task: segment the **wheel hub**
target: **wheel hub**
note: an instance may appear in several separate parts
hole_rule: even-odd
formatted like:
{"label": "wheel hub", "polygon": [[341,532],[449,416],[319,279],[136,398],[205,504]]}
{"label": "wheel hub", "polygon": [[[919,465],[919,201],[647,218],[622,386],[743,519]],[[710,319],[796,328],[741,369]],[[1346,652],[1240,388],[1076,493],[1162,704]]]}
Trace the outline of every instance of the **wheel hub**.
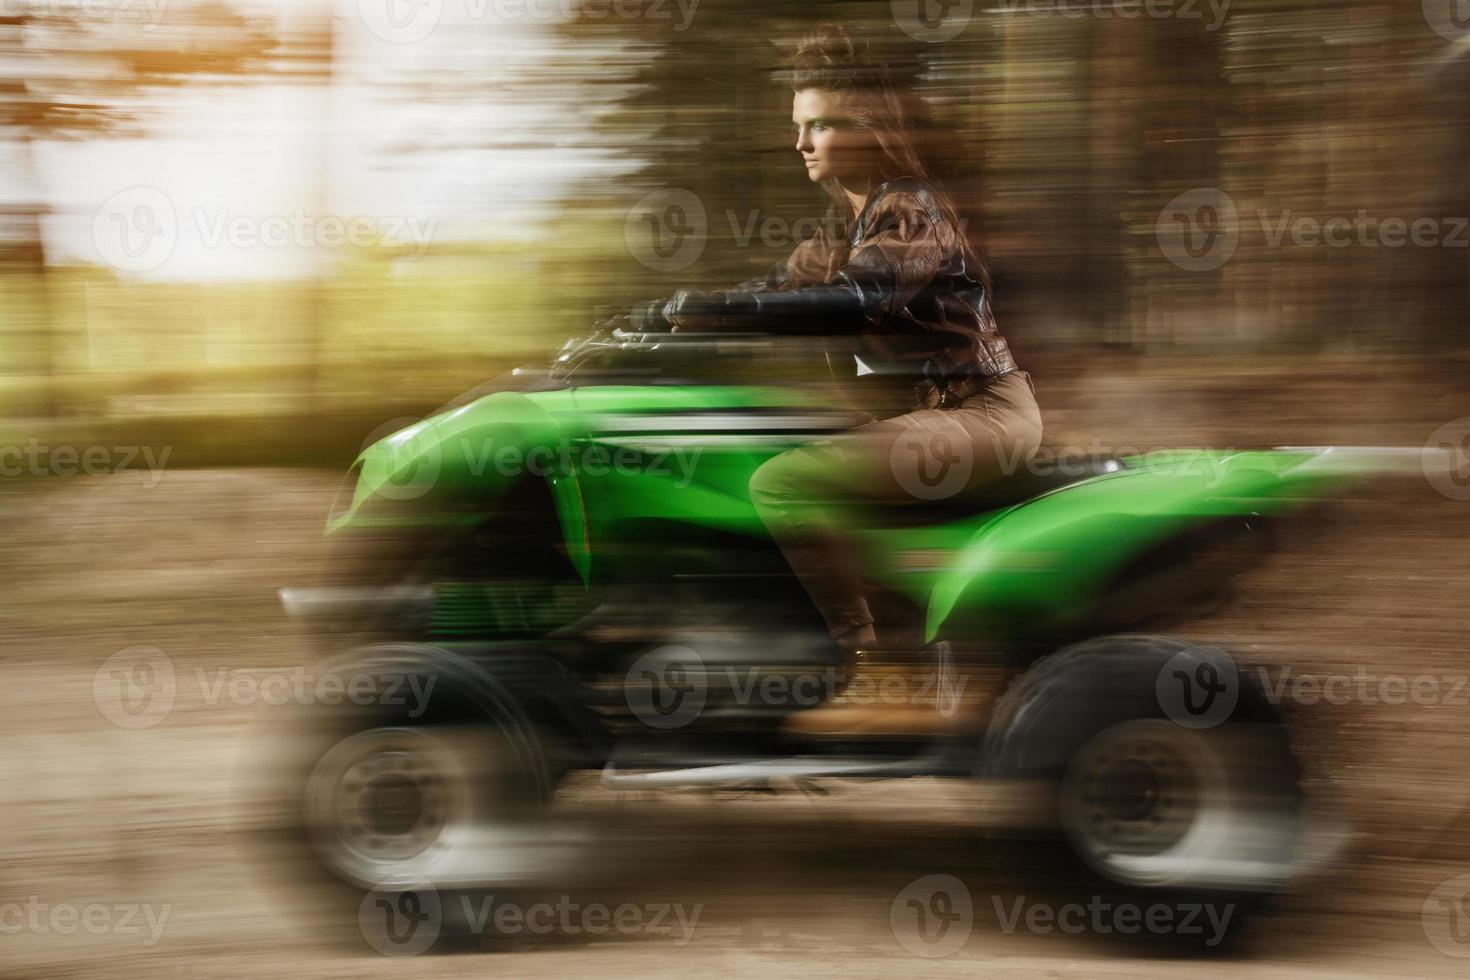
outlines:
{"label": "wheel hub", "polygon": [[1150,854],[1164,851],[1181,841],[1193,826],[1199,811],[1199,788],[1186,757],[1147,729],[1121,732],[1097,742],[1079,758],[1069,804],[1074,825],[1087,837],[1089,846],[1098,854]]}
{"label": "wheel hub", "polygon": [[370,830],[377,834],[394,835],[406,833],[418,824],[425,811],[423,795],[415,784],[397,777],[389,777],[374,782],[366,787],[363,793],[365,818]]}
{"label": "wheel hub", "polygon": [[1123,760],[1110,765],[1099,777],[1100,786],[1089,800],[1097,807],[1102,818],[1118,822],[1144,820],[1159,806],[1163,787],[1159,775],[1149,766],[1136,760]]}
{"label": "wheel hub", "polygon": [[403,873],[406,866],[415,871],[435,858],[450,842],[457,826],[465,822],[465,778],[453,768],[451,759],[433,737],[407,729],[377,729],[351,735],[326,752],[308,779],[306,803],[308,821],[319,851],[330,867],[344,871],[351,878],[371,880],[377,872]]}
{"label": "wheel hub", "polygon": [[437,774],[423,764],[423,760],[407,753],[385,752],[371,756],[345,775],[341,784],[342,826],[356,839],[354,843],[370,851],[391,851],[406,857],[421,850],[442,830],[445,821],[443,788]]}

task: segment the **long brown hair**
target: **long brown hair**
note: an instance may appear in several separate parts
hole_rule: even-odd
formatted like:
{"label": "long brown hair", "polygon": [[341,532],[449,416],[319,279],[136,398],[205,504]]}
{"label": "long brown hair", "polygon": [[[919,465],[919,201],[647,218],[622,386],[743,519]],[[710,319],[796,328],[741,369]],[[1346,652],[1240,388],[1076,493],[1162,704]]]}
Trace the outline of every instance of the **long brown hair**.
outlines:
{"label": "long brown hair", "polygon": [[[944,155],[936,150],[942,141],[930,121],[926,104],[912,88],[911,69],[902,60],[880,51],[872,39],[833,23],[822,24],[804,38],[789,59],[788,79],[794,93],[813,88],[836,93],[852,121],[872,134],[880,151],[878,176],[883,182],[909,176],[928,184],[939,201],[945,218],[953,222],[971,275],[990,289],[990,276],[980,247],[970,238],[966,222],[961,221],[953,196],[943,185],[939,166]],[[850,201],[835,177],[821,182],[839,214],[854,218]]]}

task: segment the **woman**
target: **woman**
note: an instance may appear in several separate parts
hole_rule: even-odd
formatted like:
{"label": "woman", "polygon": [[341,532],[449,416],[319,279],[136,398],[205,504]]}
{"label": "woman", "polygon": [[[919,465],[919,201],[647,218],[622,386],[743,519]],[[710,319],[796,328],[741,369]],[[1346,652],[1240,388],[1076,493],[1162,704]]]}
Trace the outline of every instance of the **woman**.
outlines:
{"label": "woman", "polygon": [[868,46],[842,28],[829,26],[805,40],[792,59],[794,141],[809,178],[830,194],[835,216],[767,276],[720,293],[681,291],[657,310],[674,330],[729,329],[856,334],[867,353],[855,357],[856,373],[888,376],[882,364],[908,363],[908,403],[895,416],[775,456],[757,470],[749,484],[753,502],[851,662],[877,641],[855,554],[835,517],[844,502],[921,503],[969,490],[1024,465],[1040,445],[1042,424],[1029,374],[1019,371],[990,311],[987,274],[947,193],[937,185],[912,136],[917,114],[885,63],[869,55]]}

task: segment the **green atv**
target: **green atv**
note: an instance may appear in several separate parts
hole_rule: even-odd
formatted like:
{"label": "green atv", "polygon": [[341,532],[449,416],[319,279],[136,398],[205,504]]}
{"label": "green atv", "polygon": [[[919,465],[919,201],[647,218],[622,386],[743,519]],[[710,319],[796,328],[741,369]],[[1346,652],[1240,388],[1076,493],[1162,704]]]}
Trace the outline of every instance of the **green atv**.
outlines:
{"label": "green atv", "polygon": [[1087,878],[1124,891],[1243,900],[1278,890],[1299,873],[1307,835],[1297,761],[1276,706],[1226,652],[1155,632],[1227,599],[1232,578],[1271,548],[1273,526],[1370,469],[1373,463],[1324,448],[1039,459],[976,493],[948,496],[917,487],[915,506],[851,513],[887,658],[902,670],[868,695],[922,705],[935,719],[913,731],[828,729],[801,723],[836,693],[841,656],[752,506],[746,489],[752,471],[776,452],[847,430],[863,417],[818,383],[865,368],[840,341],[752,335],[641,333],[617,318],[560,350],[548,371],[519,370],[368,446],[353,465],[328,521],[328,541],[355,554],[361,578],[282,593],[293,616],[339,622],[369,637],[323,669],[376,679],[363,690],[427,693],[422,702],[384,697],[312,712],[289,730],[291,818],[319,864],[356,889],[501,888],[554,875],[572,846],[557,829],[556,788],[573,773],[590,772],[611,790],[810,786],[825,778],[949,777],[1036,785]]}

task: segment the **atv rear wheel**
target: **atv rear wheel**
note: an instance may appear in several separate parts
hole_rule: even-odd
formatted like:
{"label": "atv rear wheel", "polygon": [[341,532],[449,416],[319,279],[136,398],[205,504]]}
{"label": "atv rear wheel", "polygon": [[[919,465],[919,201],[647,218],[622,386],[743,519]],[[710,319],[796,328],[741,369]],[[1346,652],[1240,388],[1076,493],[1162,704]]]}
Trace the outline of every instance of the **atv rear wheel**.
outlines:
{"label": "atv rear wheel", "polygon": [[1188,730],[1163,719],[1145,718],[1114,724],[1097,733],[1075,753],[1060,784],[1059,807],[1062,827],[1077,856],[1098,874],[1120,885],[1143,888],[1174,887],[1267,890],[1279,883],[1280,869],[1290,865],[1299,843],[1300,794],[1292,777],[1297,768],[1280,733],[1269,726],[1229,726],[1207,731]]}

